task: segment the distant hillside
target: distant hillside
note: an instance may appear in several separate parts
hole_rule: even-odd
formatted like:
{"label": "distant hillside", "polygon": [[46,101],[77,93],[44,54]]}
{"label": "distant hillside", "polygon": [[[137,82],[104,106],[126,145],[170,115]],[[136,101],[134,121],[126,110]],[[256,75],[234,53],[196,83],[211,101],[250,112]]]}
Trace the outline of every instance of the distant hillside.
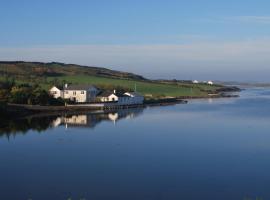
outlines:
{"label": "distant hillside", "polygon": [[56,77],[65,76],[80,75],[84,75],[104,77],[123,79],[134,80],[147,80],[142,76],[131,73],[117,71],[104,68],[87,66],[83,66],[74,64],[67,64],[55,62],[48,63],[36,62],[10,61],[12,62],[6,61],[0,61],[0,75],[9,75],[17,77],[33,76],[44,77]]}
{"label": "distant hillside", "polygon": [[264,82],[266,83],[260,82],[262,83],[258,82],[242,82],[232,81],[228,81],[226,82],[219,82],[220,84],[225,85],[236,85],[240,87],[270,87],[270,83]]}
{"label": "distant hillside", "polygon": [[171,97],[182,97],[186,98],[195,97],[208,97],[208,94],[220,93],[223,89],[223,85],[210,85],[202,83],[198,84],[194,84],[190,81],[170,80],[153,80],[147,79],[142,76],[131,73],[116,71],[104,68],[83,66],[72,64],[67,64],[55,62],[50,63],[32,62],[24,62],[20,61],[12,62],[0,62],[0,81],[7,77],[11,77],[18,83],[26,83],[37,84],[47,90],[54,85],[61,86],[67,83],[70,84],[93,84],[100,88],[123,88],[131,90],[136,90],[142,94],[150,98]]}

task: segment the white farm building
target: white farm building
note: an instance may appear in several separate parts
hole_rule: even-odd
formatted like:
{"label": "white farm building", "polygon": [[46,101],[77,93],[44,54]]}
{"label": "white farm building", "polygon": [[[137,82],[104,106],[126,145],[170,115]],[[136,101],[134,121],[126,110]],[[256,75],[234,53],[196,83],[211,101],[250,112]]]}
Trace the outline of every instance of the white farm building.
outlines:
{"label": "white farm building", "polygon": [[108,92],[108,91],[99,95],[99,98],[101,102],[106,102],[117,103],[117,105],[136,105],[143,104],[144,98],[143,96],[136,92],[130,92],[122,93],[114,91],[112,92]]}
{"label": "white farm building", "polygon": [[49,92],[54,98],[58,98],[60,97],[64,99],[69,99],[76,102],[81,103],[90,102],[95,100],[97,95],[99,92],[99,91],[95,86],[91,85],[70,85],[72,86],[65,85],[65,87],[63,88],[59,88],[55,86],[52,87],[49,91]]}
{"label": "white farm building", "polygon": [[145,97],[136,92],[118,92],[114,90],[113,92],[108,91],[102,92],[94,86],[92,85],[70,85],[72,86],[65,85],[65,87],[61,88],[54,86],[49,90],[49,92],[54,98],[58,98],[69,99],[75,102],[80,103],[90,103],[95,102],[95,103],[99,102],[104,103],[114,103],[118,105],[136,105],[143,104],[144,98]]}
{"label": "white farm building", "polygon": [[207,84],[209,85],[213,85],[214,84],[213,81],[208,81]]}

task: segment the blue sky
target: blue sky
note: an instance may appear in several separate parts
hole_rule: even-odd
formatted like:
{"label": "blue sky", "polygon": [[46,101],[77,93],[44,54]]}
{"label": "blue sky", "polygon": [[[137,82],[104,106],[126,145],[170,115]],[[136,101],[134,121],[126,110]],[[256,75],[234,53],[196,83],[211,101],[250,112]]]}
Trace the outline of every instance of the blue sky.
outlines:
{"label": "blue sky", "polygon": [[0,0],[0,60],[56,61],[108,67],[110,68],[140,73],[152,78],[205,79],[268,81],[267,72],[270,73],[270,15],[269,11],[270,2],[265,0],[239,0],[235,1],[193,0],[186,1],[176,0],[86,0],[68,1],[60,0],[56,1],[48,0]]}

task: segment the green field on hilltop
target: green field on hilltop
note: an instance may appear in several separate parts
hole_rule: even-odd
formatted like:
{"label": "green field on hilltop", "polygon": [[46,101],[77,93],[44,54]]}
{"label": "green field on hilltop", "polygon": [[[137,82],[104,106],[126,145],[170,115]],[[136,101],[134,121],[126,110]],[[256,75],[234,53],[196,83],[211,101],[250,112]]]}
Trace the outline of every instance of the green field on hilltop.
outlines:
{"label": "green field on hilltop", "polygon": [[[20,78],[15,79],[16,82],[20,84],[23,83],[28,83],[39,84],[43,88],[47,90],[54,85],[54,82],[61,83],[64,85],[64,83],[75,84],[92,84],[98,86],[104,85],[108,85],[117,87],[118,86],[134,90],[136,85],[137,92],[138,92],[146,96],[151,96],[156,97],[160,96],[175,97],[186,97],[184,96],[193,97],[203,97],[207,96],[208,92],[214,91],[221,86],[212,86],[204,84],[180,83],[163,83],[147,81],[133,80],[118,79],[93,76],[83,75],[75,75],[73,76],[64,76],[54,77],[40,78],[36,77],[32,79],[26,79]],[[4,80],[4,78],[0,76],[0,80]]]}
{"label": "green field on hilltop", "polygon": [[211,86],[203,84],[175,84],[155,83],[143,81],[128,80],[108,78],[92,76],[87,76],[79,75],[77,76],[62,76],[60,77],[48,78],[49,82],[50,81],[57,79],[62,82],[66,82],[74,84],[84,84],[105,85],[109,85],[120,86],[132,89],[133,90],[136,84],[137,91],[145,95],[162,96],[160,95],[167,96],[177,97],[186,96],[204,96],[208,94],[203,90],[214,90],[218,88],[215,86]]}
{"label": "green field on hilltop", "polygon": [[210,93],[215,92],[215,90],[223,86],[213,86],[205,84],[193,84],[189,82],[181,81],[172,81],[168,80],[152,81],[140,75],[112,70],[105,68],[87,66],[83,66],[72,64],[67,64],[54,62],[50,63],[32,62],[26,62],[18,61],[10,62],[0,61],[0,80],[4,80],[6,78],[13,78],[18,84],[25,83],[37,84],[47,90],[54,85],[62,86],[66,83],[71,84],[92,84],[104,89],[113,89],[118,86],[130,89],[130,90],[134,90],[136,84],[137,91],[147,96],[159,97],[164,96],[169,97],[206,97]]}

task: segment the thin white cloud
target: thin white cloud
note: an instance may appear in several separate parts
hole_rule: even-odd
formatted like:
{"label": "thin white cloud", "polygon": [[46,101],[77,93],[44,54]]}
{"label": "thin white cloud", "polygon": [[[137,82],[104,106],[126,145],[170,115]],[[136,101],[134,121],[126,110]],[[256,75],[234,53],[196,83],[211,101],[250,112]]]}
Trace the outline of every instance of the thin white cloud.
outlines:
{"label": "thin white cloud", "polygon": [[229,17],[225,18],[225,20],[229,20],[238,22],[251,23],[268,24],[270,24],[270,16],[236,16],[232,17]]}
{"label": "thin white cloud", "polygon": [[270,16],[255,16],[249,15],[251,16],[245,15],[247,16],[233,16],[227,17],[211,18],[199,20],[202,22],[211,23],[235,23],[258,24],[270,24]]}
{"label": "thin white cloud", "polygon": [[234,16],[220,17],[216,17],[201,19],[195,20],[204,23],[237,23],[254,24],[259,24],[266,25],[270,24],[270,16],[262,16],[250,15],[247,15],[243,16]]}

